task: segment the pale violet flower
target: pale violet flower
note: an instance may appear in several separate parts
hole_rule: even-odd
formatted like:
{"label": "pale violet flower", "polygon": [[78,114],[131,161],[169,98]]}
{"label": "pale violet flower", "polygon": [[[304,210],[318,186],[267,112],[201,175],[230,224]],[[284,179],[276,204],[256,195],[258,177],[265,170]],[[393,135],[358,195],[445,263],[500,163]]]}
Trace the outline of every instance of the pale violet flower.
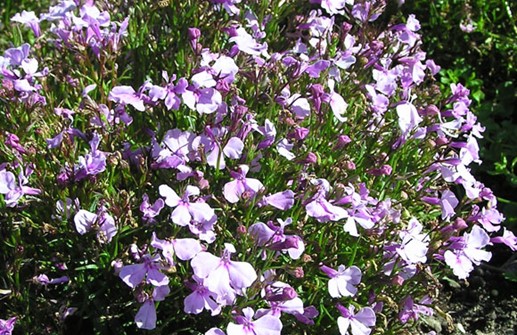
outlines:
{"label": "pale violet flower", "polygon": [[374,311],[371,307],[366,307],[359,310],[359,312],[355,313],[355,307],[351,304],[348,309],[338,304],[337,307],[340,312],[342,316],[338,317],[337,321],[339,329],[341,335],[369,335],[372,331],[371,327],[375,326],[376,320],[376,316]]}
{"label": "pale violet flower", "polygon": [[323,265],[320,268],[323,272],[331,278],[328,283],[328,289],[329,293],[333,298],[346,297],[350,297],[354,296],[357,292],[357,285],[361,282],[362,274],[360,269],[356,266],[352,266],[348,268],[340,264],[337,271],[327,266]]}
{"label": "pale violet flower", "polygon": [[265,315],[253,320],[254,312],[250,307],[247,307],[242,310],[243,316],[239,316],[235,317],[237,323],[230,323],[227,328],[227,335],[280,335],[283,326],[279,318],[271,315]]}

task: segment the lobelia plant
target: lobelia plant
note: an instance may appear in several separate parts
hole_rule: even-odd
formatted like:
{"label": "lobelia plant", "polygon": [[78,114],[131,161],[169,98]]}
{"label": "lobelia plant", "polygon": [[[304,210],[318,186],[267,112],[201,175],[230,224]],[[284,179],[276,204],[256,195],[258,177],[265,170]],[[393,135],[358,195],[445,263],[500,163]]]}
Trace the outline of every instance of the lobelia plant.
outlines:
{"label": "lobelia plant", "polygon": [[[468,88],[452,83],[450,97],[440,93],[433,77],[440,69],[420,48],[419,21],[411,14],[404,23],[377,24],[386,4],[382,1],[175,1],[138,3],[90,1],[60,1],[44,13],[22,12],[11,19],[19,29],[30,29],[36,40],[5,50],[1,59],[2,134],[0,175],[2,251],[4,297],[0,311],[2,331],[27,333],[51,333],[72,331],[134,333],[136,327],[157,333],[205,334],[209,335],[335,333],[359,335],[412,333],[421,315],[431,315],[439,298],[441,278],[451,273],[465,280],[475,265],[490,259],[489,244],[502,243],[516,250],[516,238],[509,232],[491,238],[505,218],[498,212],[496,196],[470,174],[470,163],[480,163],[477,141],[484,131],[471,110]],[[52,317],[41,319],[37,310],[49,310]]]}

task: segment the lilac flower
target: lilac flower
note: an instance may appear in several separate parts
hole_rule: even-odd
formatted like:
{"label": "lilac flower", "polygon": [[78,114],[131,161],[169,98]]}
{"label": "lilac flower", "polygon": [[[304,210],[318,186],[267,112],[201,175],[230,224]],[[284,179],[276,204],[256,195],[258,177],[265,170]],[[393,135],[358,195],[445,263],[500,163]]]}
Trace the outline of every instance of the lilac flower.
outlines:
{"label": "lilac flower", "polygon": [[400,128],[404,137],[413,129],[417,127],[423,120],[419,115],[418,112],[413,104],[409,102],[404,102],[406,103],[399,104],[396,108],[397,113],[398,117],[399,128]]}
{"label": "lilac flower", "polygon": [[17,318],[16,317],[12,317],[7,320],[0,319],[0,335],[11,335],[14,329],[14,326]]}
{"label": "lilac flower", "polygon": [[104,104],[99,104],[98,109],[100,113],[99,116],[95,116],[90,119],[90,124],[104,128],[108,126],[113,126],[122,122],[126,125],[130,125],[133,121],[133,118],[127,114],[125,106],[121,105],[116,106],[114,110],[109,108]]}
{"label": "lilac flower", "polygon": [[[0,169],[0,194],[5,194],[5,202],[8,207],[15,207],[20,199],[24,195],[39,195],[41,192],[41,190],[31,187],[25,186],[28,182],[27,178],[21,170],[17,181],[17,179],[13,173],[4,169]],[[27,171],[29,176],[32,172],[32,169],[28,168]]]}
{"label": "lilac flower", "polygon": [[155,221],[155,217],[159,215],[165,204],[165,202],[161,198],[156,200],[152,206],[149,202],[149,198],[147,194],[143,194],[143,201],[140,206],[139,208],[143,215],[143,220],[147,223],[154,223]]}
{"label": "lilac flower", "polygon": [[421,233],[423,228],[422,224],[413,218],[410,221],[407,229],[401,231],[399,235],[402,241],[399,247],[397,245],[396,251],[403,260],[408,264],[424,263],[428,260],[426,256],[430,239],[428,235]]}
{"label": "lilac flower", "polygon": [[256,314],[257,317],[267,314],[280,317],[281,313],[294,314],[296,313],[303,314],[304,310],[303,306],[303,302],[298,296],[295,289],[288,284],[278,281],[267,283],[266,288],[261,291],[261,296],[266,300],[270,307],[270,309],[259,309]]}
{"label": "lilac flower", "polygon": [[239,50],[245,53],[250,55],[257,56],[263,55],[267,57],[267,48],[268,46],[266,42],[262,43],[257,42],[255,38],[251,35],[244,29],[244,28],[240,27],[234,30],[234,35],[228,40],[231,42],[235,42]]}
{"label": "lilac flower", "polygon": [[305,307],[303,313],[296,313],[296,312],[293,314],[297,320],[303,324],[310,325],[314,325],[314,321],[313,319],[317,317],[319,314],[318,310],[313,306],[311,305],[312,306]]}
{"label": "lilac flower", "polygon": [[12,22],[16,22],[27,25],[28,26],[32,29],[36,37],[39,37],[41,34],[41,32],[39,24],[39,19],[35,14],[33,11],[28,12],[24,10],[23,10],[21,14],[19,13],[15,14],[11,19]]}
{"label": "lilac flower", "polygon": [[215,112],[222,104],[222,94],[216,89],[214,87],[216,83],[211,74],[206,71],[202,71],[202,72],[195,74],[191,79],[192,84],[187,87],[182,94],[183,101],[190,109],[195,110],[201,114],[210,114]]}
{"label": "lilac flower", "polygon": [[92,139],[89,143],[90,144],[91,152],[85,155],[79,157],[79,161],[74,167],[74,177],[76,181],[82,180],[90,176],[94,176],[102,172],[106,169],[106,156],[104,152],[97,150],[100,142],[100,138],[98,134],[94,132]]}
{"label": "lilac flower", "polygon": [[310,200],[305,206],[306,211],[308,215],[315,218],[320,222],[334,221],[338,221],[349,216],[346,210],[340,207],[336,206],[332,204],[326,199],[326,195],[330,192],[330,185],[327,180],[323,179],[316,179],[311,181],[312,184],[317,186],[318,190],[315,196],[313,196]]}
{"label": "lilac flower", "polygon": [[[484,229],[488,232],[495,232],[500,230],[502,221],[505,219],[501,212],[498,211],[497,208],[492,207],[487,209],[485,206],[480,212],[478,207],[477,210],[473,210],[473,213],[471,217],[469,217],[468,221],[476,221],[483,226]],[[474,207],[474,209],[478,206]]]}
{"label": "lilac flower", "polygon": [[344,12],[343,8],[344,8],[346,4],[353,5],[354,1],[355,0],[310,0],[310,3],[318,4],[322,5],[321,6],[329,15],[344,14]]}
{"label": "lilac flower", "polygon": [[97,214],[92,213],[88,211],[80,209],[75,215],[74,220],[75,226],[78,233],[82,235],[90,231],[95,227],[97,230],[97,236],[98,240],[102,243],[109,243],[116,234],[117,230],[114,220],[112,216],[106,213],[105,209],[100,209]]}
{"label": "lilac flower", "polygon": [[295,193],[290,190],[285,190],[287,191],[279,192],[275,193],[264,197],[259,204],[258,206],[269,205],[281,210],[286,210],[291,208],[294,204],[294,199]]}
{"label": "lilac flower", "polygon": [[218,9],[221,5],[229,15],[238,15],[240,12],[239,8],[234,5],[241,2],[241,0],[211,0],[209,1],[215,4]]}
{"label": "lilac flower", "polygon": [[426,306],[433,301],[427,296],[423,297],[418,304],[414,302],[411,296],[407,296],[403,301],[403,305],[401,310],[399,313],[399,319],[403,325],[410,320],[418,320],[420,315],[424,315],[429,316],[433,315],[433,308]]}
{"label": "lilac flower", "polygon": [[331,64],[331,62],[327,60],[317,60],[316,62],[310,65],[305,68],[305,72],[312,78],[319,78],[320,74],[328,68]]}
{"label": "lilac flower", "polygon": [[222,257],[218,257],[206,252],[200,252],[192,259],[191,264],[195,275],[203,279],[208,289],[218,295],[220,299],[228,304],[233,303],[236,294],[243,294],[244,290],[252,285],[257,278],[257,275],[252,265],[246,262],[230,261],[231,254],[236,252],[233,245],[226,243]]}
{"label": "lilac flower", "polygon": [[181,171],[186,170],[187,166],[185,164],[189,161],[190,154],[194,151],[193,142],[196,136],[192,133],[187,131],[182,132],[180,129],[172,129],[167,131],[160,145],[154,139],[151,152],[154,161],[152,165],[153,168],[176,168]]}
{"label": "lilac flower", "polygon": [[291,143],[285,138],[278,142],[277,147],[276,147],[279,154],[289,160],[293,160],[296,156],[290,151],[293,149],[294,145]]}
{"label": "lilac flower", "polygon": [[441,196],[440,203],[442,210],[442,220],[448,219],[455,215],[455,210],[454,212],[455,207],[460,203],[454,194],[454,193],[449,190],[444,190],[446,191],[443,191]]}
{"label": "lilac flower", "polygon": [[146,299],[135,316],[135,322],[138,328],[142,329],[151,330],[155,328],[157,319],[156,314],[155,301],[163,301],[170,292],[168,285],[154,287],[152,297]]}
{"label": "lilac flower", "polygon": [[173,189],[166,185],[160,185],[159,188],[160,195],[165,198],[165,203],[167,206],[175,208],[171,215],[171,218],[173,222],[181,226],[186,226],[193,220],[200,222],[210,221],[215,215],[214,211],[207,203],[198,201],[199,202],[190,202],[190,196],[197,196],[201,193],[198,187],[187,185],[184,195],[180,198]]}
{"label": "lilac flower", "polygon": [[329,293],[333,298],[346,297],[350,297],[354,296],[357,292],[356,286],[360,283],[362,275],[361,271],[358,267],[354,266],[347,268],[343,265],[339,265],[338,269],[337,271],[327,266],[323,265],[319,268],[331,278],[328,283],[328,287]]}
{"label": "lilac flower", "polygon": [[66,197],[64,201],[60,200],[56,201],[56,210],[55,208],[56,215],[52,215],[53,220],[54,219],[61,220],[68,220],[70,217],[71,213],[75,211],[74,206],[80,207],[77,199],[73,200],[67,197]]}
{"label": "lilac flower", "polygon": [[162,73],[162,77],[167,83],[165,87],[155,85],[151,85],[148,94],[152,101],[163,100],[167,110],[178,110],[180,106],[181,102],[180,96],[185,93],[188,85],[188,81],[184,78],[179,79],[176,85],[172,84],[176,77],[174,74],[170,79],[168,73],[164,71]]}
{"label": "lilac flower", "polygon": [[292,259],[297,259],[302,255],[305,250],[305,245],[302,239],[296,235],[288,235],[284,234],[284,228],[288,225],[292,223],[292,219],[288,217],[285,221],[278,219],[280,226],[275,226],[272,221],[269,221],[267,225],[261,222],[254,223],[249,229],[249,234],[255,239],[258,246],[265,246],[272,250],[277,250],[287,252]]}
{"label": "lilac flower", "polygon": [[140,111],[144,111],[145,107],[141,95],[136,92],[131,86],[116,86],[110,91],[109,96],[109,100],[113,101],[120,104],[129,105],[133,106],[136,110]]}
{"label": "lilac flower", "polygon": [[206,332],[205,335],[226,335],[221,329],[217,328],[212,328]]}
{"label": "lilac flower", "polygon": [[206,129],[210,136],[201,136],[199,144],[204,147],[206,156],[206,162],[211,166],[217,169],[222,169],[226,168],[225,156],[231,159],[239,159],[241,156],[244,149],[244,144],[240,138],[236,137],[232,137],[228,140],[221,153],[220,148],[221,144],[218,143],[222,141],[223,133],[227,131],[224,129]]}
{"label": "lilac flower", "polygon": [[151,330],[155,328],[157,319],[155,305],[153,299],[147,299],[142,305],[135,316],[135,322],[138,328],[142,329]]}
{"label": "lilac flower", "polygon": [[48,139],[46,139],[48,149],[53,149],[58,148],[61,144],[63,140],[63,132],[59,132],[55,137]]}
{"label": "lilac flower", "polygon": [[246,191],[249,197],[253,197],[260,191],[264,188],[263,184],[259,180],[251,178],[245,178],[250,168],[246,165],[240,165],[237,172],[232,171],[230,174],[234,179],[234,180],[227,183],[224,186],[223,194],[226,200],[231,203],[237,203]]}
{"label": "lilac flower", "polygon": [[355,309],[354,305],[350,305],[348,309],[338,303],[337,307],[340,312],[342,316],[338,317],[337,321],[339,329],[341,335],[349,335],[349,327],[351,330],[351,335],[369,335],[372,331],[369,327],[375,326],[376,321],[376,317],[375,313],[373,309],[369,307],[361,308],[358,313],[354,313]]}
{"label": "lilac flower", "polygon": [[253,125],[253,129],[265,137],[265,139],[260,142],[257,147],[259,150],[270,146],[274,143],[276,135],[276,129],[274,124],[268,119],[266,119],[265,122],[264,126],[259,126],[256,124]]}
{"label": "lilac flower", "polygon": [[460,279],[466,279],[471,271],[473,270],[473,264],[478,265],[483,261],[489,261],[491,257],[491,253],[481,249],[490,243],[490,238],[484,230],[478,226],[473,226],[470,233],[466,233],[462,236],[457,238],[452,238],[451,250],[446,251],[443,256],[447,265],[453,269],[453,273]]}
{"label": "lilac flower", "polygon": [[473,19],[468,18],[468,19],[461,22],[460,22],[459,26],[462,31],[466,33],[470,33],[474,31],[476,28],[476,24],[471,20]]}
{"label": "lilac flower", "polygon": [[329,80],[329,85],[331,92],[328,96],[327,100],[335,117],[341,122],[346,122],[347,118],[345,117],[345,113],[348,107],[348,103],[346,103],[344,99],[341,95],[334,91],[334,82],[333,80]]}
{"label": "lilac flower", "polygon": [[168,285],[169,281],[168,277],[159,271],[161,268],[160,263],[161,259],[159,255],[150,256],[148,253],[141,258],[142,262],[138,264],[126,265],[120,271],[119,276],[129,287],[134,288],[141,284],[145,278],[147,283],[151,284],[156,287]]}
{"label": "lilac flower", "polygon": [[7,49],[4,53],[4,57],[8,60],[10,65],[13,66],[20,66],[24,60],[26,60],[29,55],[30,51],[30,45],[27,43],[23,43],[20,47]]}
{"label": "lilac flower", "polygon": [[512,231],[507,229],[503,226],[503,235],[494,237],[490,239],[490,242],[495,243],[503,243],[509,247],[512,251],[517,251],[517,238]]}
{"label": "lilac flower", "polygon": [[377,113],[384,113],[388,108],[389,104],[389,100],[385,95],[381,93],[377,93],[375,89],[372,85],[365,85],[365,88],[371,101],[372,109]]}
{"label": "lilac flower", "polygon": [[6,133],[7,137],[5,141],[5,143],[8,147],[12,148],[17,151],[16,152],[20,154],[25,154],[26,152],[26,150],[22,145],[21,146],[19,141],[20,141],[17,135],[7,132]]}
{"label": "lilac flower", "polygon": [[49,11],[48,13],[41,15],[40,21],[45,21],[43,20],[51,21],[63,19],[64,19],[67,13],[69,13],[74,10],[77,6],[74,1],[70,0],[62,0],[55,6],[50,6]]}
{"label": "lilac flower", "polygon": [[184,261],[192,259],[195,255],[203,250],[201,245],[199,241],[195,239],[189,238],[176,239],[162,240],[157,238],[154,231],[152,235],[151,246],[156,248],[162,250],[162,255],[168,262],[170,266],[176,265],[173,259],[173,255],[176,255],[179,259]]}
{"label": "lilac flower", "polygon": [[283,326],[279,318],[274,316],[269,315],[265,315],[254,320],[253,321],[254,311],[249,307],[247,307],[242,310],[243,316],[237,316],[235,317],[237,324],[233,323],[230,323],[227,328],[227,335],[280,335]]}
{"label": "lilac flower", "polygon": [[193,278],[195,282],[194,284],[186,284],[194,291],[184,299],[184,312],[190,314],[197,314],[201,313],[205,309],[210,310],[212,316],[217,315],[221,312],[221,308],[222,306],[217,303],[217,294],[209,290],[204,284],[204,280],[194,275]]}
{"label": "lilac flower", "polygon": [[235,79],[235,75],[238,73],[239,69],[235,62],[233,58],[227,56],[221,55],[215,62],[211,67],[217,77],[221,80],[228,84],[233,83]]}
{"label": "lilac flower", "polygon": [[59,284],[66,283],[69,281],[69,277],[65,276],[64,276],[57,278],[50,279],[47,275],[43,274],[41,274],[33,278],[34,282],[44,286],[49,285],[55,285]]}

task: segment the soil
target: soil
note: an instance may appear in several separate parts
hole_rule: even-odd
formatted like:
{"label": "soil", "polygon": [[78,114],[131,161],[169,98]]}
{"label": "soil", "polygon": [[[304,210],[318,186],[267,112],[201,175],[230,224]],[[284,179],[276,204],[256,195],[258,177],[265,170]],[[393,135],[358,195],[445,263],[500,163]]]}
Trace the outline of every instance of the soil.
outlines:
{"label": "soil", "polygon": [[453,318],[447,322],[447,318],[436,314],[431,317],[424,318],[421,327],[422,334],[427,334],[433,330],[438,335],[517,335],[517,282],[506,279],[501,271],[504,267],[507,271],[517,272],[517,263],[507,251],[495,250],[493,254],[493,260],[488,264],[483,264],[472,272],[465,282],[445,281],[443,291],[444,300],[441,309]]}

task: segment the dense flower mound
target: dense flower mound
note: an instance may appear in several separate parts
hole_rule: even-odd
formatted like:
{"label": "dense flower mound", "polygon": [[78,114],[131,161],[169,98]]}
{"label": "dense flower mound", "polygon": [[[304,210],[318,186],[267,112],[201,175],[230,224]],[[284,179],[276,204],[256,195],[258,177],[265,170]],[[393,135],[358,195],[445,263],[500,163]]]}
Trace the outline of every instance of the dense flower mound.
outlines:
{"label": "dense flower mound", "polygon": [[[0,332],[47,333],[81,328],[92,333],[135,333],[135,327],[162,333],[221,335],[271,335],[328,332],[357,335],[410,333],[420,316],[434,313],[443,277],[467,278],[475,266],[492,258],[486,246],[501,242],[516,250],[517,238],[503,227],[495,195],[471,174],[469,165],[481,163],[477,141],[484,131],[470,108],[469,89],[453,83],[449,93],[439,91],[434,78],[440,69],[420,48],[419,21],[412,14],[402,22],[384,23],[384,1],[327,0],[254,2],[237,0],[175,1],[135,5],[63,0],[39,14],[24,11],[12,18],[22,40],[0,56],[1,99],[0,192],[2,247],[2,298]],[[41,320],[40,309],[48,312]]]}

